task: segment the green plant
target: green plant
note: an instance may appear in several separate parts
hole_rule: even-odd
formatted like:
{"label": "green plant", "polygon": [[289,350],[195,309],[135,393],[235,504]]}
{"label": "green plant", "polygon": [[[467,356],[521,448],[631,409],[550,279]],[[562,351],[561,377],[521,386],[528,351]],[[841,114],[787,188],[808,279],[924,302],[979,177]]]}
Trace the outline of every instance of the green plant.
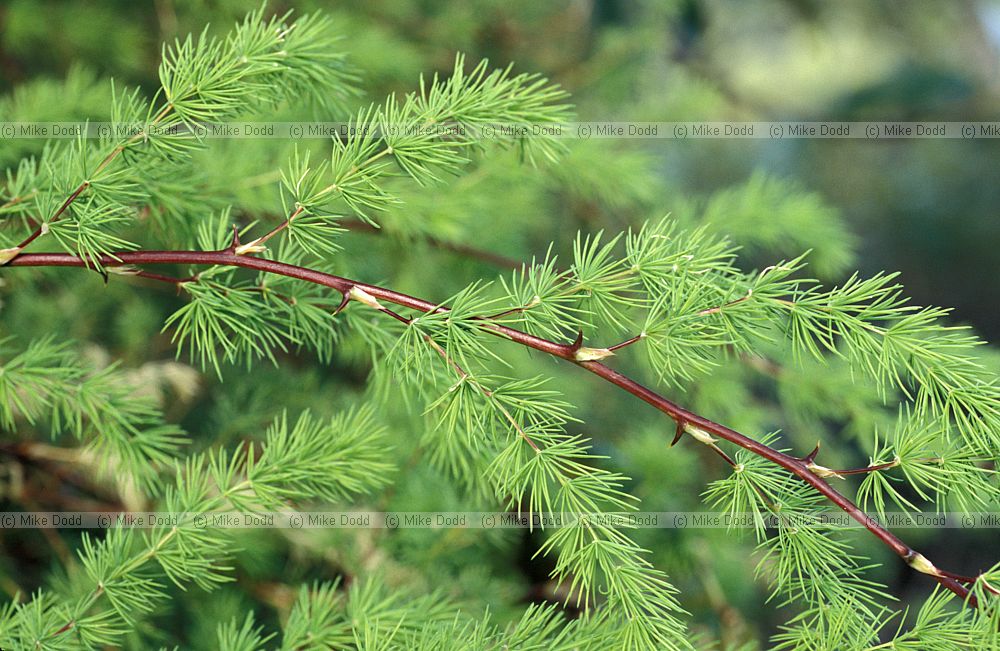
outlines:
{"label": "green plant", "polygon": [[[299,354],[370,371],[370,390],[350,395],[352,406],[321,417],[293,405],[241,402],[225,424],[241,435],[239,412],[273,419],[260,441],[221,434],[185,455],[185,437],[121,366],[96,364],[58,335],[5,338],[0,379],[0,423],[5,429],[73,436],[140,503],[190,518],[147,530],[109,529],[104,537],[84,535],[63,579],[0,612],[0,647],[85,648],[142,643],[178,586],[212,590],[231,579],[236,547],[262,543],[195,526],[190,515],[231,508],[251,512],[289,508],[294,504],[372,499],[390,483],[390,470],[404,463],[387,431],[398,411],[425,425],[417,450],[473,503],[528,511],[586,514],[576,525],[548,530],[537,552],[551,558],[563,600],[583,614],[567,620],[556,603],[523,609],[500,624],[450,600],[468,595],[394,593],[368,576],[343,589],[334,581],[305,586],[283,607],[283,637],[275,638],[236,602],[226,616],[211,616],[217,648],[444,648],[461,640],[465,648],[701,648],[712,641],[690,636],[678,592],[627,525],[597,516],[637,510],[623,466],[592,451],[592,442],[578,433],[572,398],[563,397],[546,373],[523,375],[523,348],[579,367],[667,416],[655,430],[659,449],[687,438],[722,459],[732,471],[705,487],[704,500],[728,516],[753,515],[761,575],[777,604],[795,611],[775,639],[781,649],[998,648],[997,568],[966,577],[940,568],[865,512],[884,514],[887,501],[908,512],[921,500],[944,508],[991,511],[1000,497],[993,467],[1000,444],[1000,388],[976,351],[981,342],[965,328],[945,325],[946,310],[909,305],[892,274],[850,278],[832,289],[808,277],[807,255],[748,272],[739,266],[734,246],[713,227],[687,227],[683,217],[651,219],[620,234],[579,234],[567,260],[550,253],[503,274],[498,282],[446,283],[423,299],[349,276],[379,276],[370,239],[356,261],[340,243],[347,224],[363,231],[391,224],[407,250],[448,247],[448,232],[399,216],[477,163],[476,175],[496,171],[480,159],[514,149],[524,165],[545,166],[575,154],[554,137],[497,136],[489,127],[499,123],[558,125],[572,116],[564,93],[540,77],[456,61],[450,77],[421,80],[418,91],[360,108],[343,136],[284,152],[279,194],[259,202],[223,190],[233,152],[200,140],[183,127],[257,115],[289,105],[341,113],[357,94],[355,76],[323,18],[267,18],[262,8],[222,39],[204,33],[163,50],[160,92],[147,102],[139,92],[115,89],[112,122],[130,136],[48,145],[9,174],[2,203],[4,277],[27,320],[45,299],[53,270],[30,275],[29,266],[92,269],[116,292],[120,275],[167,285],[184,298],[162,325],[172,344],[206,372],[244,383],[265,359],[280,367]],[[877,413],[882,402],[899,414],[890,429],[863,432],[871,462],[858,468],[832,469],[816,449],[795,456],[778,433],[743,434],[678,404],[610,366],[611,358],[631,357],[668,392],[744,366],[808,367],[829,394]],[[885,547],[938,586],[914,616],[888,608],[891,598],[847,531],[808,520],[829,503],[849,514]],[[823,273],[844,268],[849,237],[827,236]],[[742,192],[780,203],[783,186],[757,182],[716,200],[722,204]],[[863,476],[855,502],[834,486],[852,475]],[[468,245],[458,253],[490,256]],[[35,252],[46,241],[59,251]],[[30,457],[39,447],[15,448]]]}

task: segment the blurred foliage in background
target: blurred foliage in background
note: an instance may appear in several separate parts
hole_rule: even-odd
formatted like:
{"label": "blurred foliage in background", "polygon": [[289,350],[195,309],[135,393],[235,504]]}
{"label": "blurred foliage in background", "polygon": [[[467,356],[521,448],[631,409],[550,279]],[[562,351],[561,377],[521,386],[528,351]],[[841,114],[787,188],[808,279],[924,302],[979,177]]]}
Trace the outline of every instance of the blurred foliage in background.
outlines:
{"label": "blurred foliage in background", "polygon": [[[669,212],[685,223],[706,223],[744,246],[746,264],[762,266],[813,248],[812,272],[833,283],[853,270],[897,269],[917,303],[955,306],[954,319],[974,325],[988,340],[1000,340],[1000,140],[664,140],[574,141],[564,163],[537,171],[511,164],[514,154],[495,156],[443,189],[401,191],[407,203],[382,215],[385,234],[348,233],[342,238],[344,266],[366,280],[441,300],[476,277],[495,278],[498,264],[429,246],[425,237],[486,249],[518,261],[543,255],[550,240],[565,256],[577,231],[618,231]],[[569,90],[581,120],[995,120],[1000,102],[1000,2],[879,1],[832,3],[815,0],[573,2],[372,0],[329,3],[305,1],[268,7],[332,15],[366,94],[352,100],[351,111],[394,92],[410,91],[421,74],[450,71],[456,52],[548,76]],[[164,319],[182,303],[171,291],[137,288],[79,273],[47,272],[51,300],[29,303],[3,289],[2,334],[44,330],[80,341],[99,363],[116,358],[161,395],[168,417],[182,424],[197,446],[255,437],[283,407],[333,413],[348,406],[363,387],[368,365],[361,348],[347,340],[329,364],[291,354],[248,375],[227,367],[223,383],[174,359],[169,333],[159,334]],[[439,588],[476,609],[489,605],[502,622],[526,602],[555,599],[545,560],[531,558],[541,542],[534,533],[460,530],[324,531],[290,545],[279,532],[248,533],[238,563],[238,582],[207,602],[197,591],[176,597],[191,616],[172,629],[192,647],[211,648],[214,637],[198,629],[257,605],[258,622],[280,617],[299,582],[380,572],[391,587]],[[0,120],[107,119],[111,97],[108,77],[155,92],[161,43],[204,28],[224,33],[253,6],[235,0],[71,3],[33,0],[4,0],[0,9]],[[675,396],[714,419],[748,432],[787,430],[798,450],[834,436],[829,465],[866,457],[864,439],[895,416],[876,404],[858,404],[845,370],[841,392],[810,394],[813,369],[792,370],[776,379],[732,363]],[[597,444],[634,482],[629,488],[648,510],[697,510],[706,481],[727,472],[708,452],[684,445],[666,449],[662,420],[561,367],[526,356],[513,358],[516,371],[553,374]],[[762,604],[768,587],[754,580],[748,545],[718,531],[647,530],[636,534],[678,588],[696,627],[729,642],[765,638],[785,616]],[[171,210],[211,210],[229,202],[240,221],[273,220],[278,208],[277,171],[292,152],[289,142],[234,140],[215,142],[199,189],[175,189]],[[408,510],[488,509],[422,462],[414,444],[426,422],[402,409],[383,416],[396,434],[397,485],[373,500],[376,508]],[[35,468],[3,497],[4,508],[136,507],[104,477],[86,495],[50,490],[54,479]],[[65,545],[40,531],[1,536],[6,592],[40,586]],[[1000,549],[988,532],[944,536],[932,531],[911,531],[910,539],[943,565],[989,566]],[[906,601],[929,587],[862,535],[857,544],[875,560],[887,561],[879,577]],[[0,165],[7,167],[40,150],[42,142],[13,140],[0,143]]]}

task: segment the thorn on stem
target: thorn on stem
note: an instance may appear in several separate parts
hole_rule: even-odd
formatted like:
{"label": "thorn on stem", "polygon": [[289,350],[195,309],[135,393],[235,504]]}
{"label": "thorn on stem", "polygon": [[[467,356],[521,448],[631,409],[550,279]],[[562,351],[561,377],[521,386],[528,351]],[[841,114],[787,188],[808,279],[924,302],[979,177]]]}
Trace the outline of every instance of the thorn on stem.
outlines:
{"label": "thorn on stem", "polygon": [[821,445],[821,441],[818,441],[815,447],[810,453],[803,457],[801,457],[801,461],[802,461],[808,465],[812,465],[820,450]]}
{"label": "thorn on stem", "polygon": [[349,292],[345,292],[343,295],[342,301],[334,311],[332,316],[335,316],[342,312],[346,308],[349,303],[351,299]]}
{"label": "thorn on stem", "polygon": [[230,245],[225,251],[229,253],[235,253],[240,244],[239,232],[237,226],[233,223],[232,228],[233,233]]}
{"label": "thorn on stem", "polygon": [[670,448],[677,444],[682,437],[684,433],[685,423],[683,420],[677,420],[676,427],[675,435],[673,439],[670,444]]}

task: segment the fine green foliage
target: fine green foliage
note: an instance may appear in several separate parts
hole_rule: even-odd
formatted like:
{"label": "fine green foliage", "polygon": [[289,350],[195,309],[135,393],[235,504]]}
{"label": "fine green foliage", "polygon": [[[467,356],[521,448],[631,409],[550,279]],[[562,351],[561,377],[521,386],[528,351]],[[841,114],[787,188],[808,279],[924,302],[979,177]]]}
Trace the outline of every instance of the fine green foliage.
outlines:
{"label": "fine green foliage", "polygon": [[534,162],[536,155],[553,161],[561,148],[553,137],[497,136],[499,124],[538,125],[557,124],[569,117],[567,106],[557,103],[567,95],[535,74],[510,75],[510,69],[488,72],[488,61],[482,61],[468,74],[461,54],[455,60],[454,71],[447,80],[420,81],[420,92],[406,94],[401,100],[391,95],[381,107],[370,106],[360,111],[347,127],[347,137],[335,139],[331,156],[311,166],[308,155],[295,155],[283,175],[283,188],[296,216],[288,221],[292,240],[312,253],[323,252],[315,248],[319,242],[327,242],[336,227],[334,218],[323,216],[340,201],[357,216],[374,224],[370,213],[388,208],[399,199],[385,189],[386,178],[395,175],[388,161],[420,185],[440,181],[443,174],[456,174],[469,160],[469,150],[482,149],[487,142],[505,145],[517,144],[523,156]]}
{"label": "fine green foliage", "polygon": [[[266,109],[286,100],[321,101],[330,107],[353,94],[353,73],[346,68],[327,19],[307,16],[288,24],[288,16],[265,18],[264,7],[252,13],[223,40],[204,32],[164,48],[159,73],[162,89],[150,102],[141,97],[138,90],[115,90],[110,127],[95,143],[83,137],[45,148],[37,159],[23,160],[7,191],[2,210],[25,223],[42,214],[41,235],[51,233],[61,247],[99,266],[96,257],[136,246],[112,232],[135,215],[135,207],[150,199],[145,188],[179,165],[182,178],[193,149],[201,145],[195,123],[212,122],[247,114],[248,109]],[[81,198],[64,204],[71,195]]]}
{"label": "fine green foliage", "polygon": [[[948,310],[909,304],[895,274],[853,275],[832,286],[809,277],[841,277],[855,258],[853,237],[819,196],[762,175],[668,215],[558,238],[541,254],[496,275],[497,255],[468,239],[520,228],[550,194],[617,211],[641,210],[658,199],[647,187],[657,176],[642,152],[608,156],[591,142],[568,147],[551,132],[572,117],[566,93],[543,77],[455,57],[450,73],[419,77],[414,90],[369,102],[327,18],[272,16],[261,6],[223,37],[206,30],[163,47],[156,93],[113,86],[107,111],[115,128],[111,134],[46,144],[8,169],[0,200],[2,281],[11,283],[11,336],[0,339],[0,428],[18,435],[8,450],[38,463],[68,458],[96,476],[74,480],[93,500],[106,498],[92,483],[113,483],[116,510],[169,512],[167,521],[79,534],[51,581],[1,584],[14,598],[0,613],[0,648],[83,649],[198,643],[216,649],[755,649],[756,640],[725,637],[690,613],[703,597],[719,612],[732,612],[713,568],[734,564],[744,593],[785,615],[775,649],[998,649],[997,570],[954,580],[878,525],[853,532],[819,517],[831,507],[908,511],[995,511],[999,504],[1000,384],[982,342],[969,328],[948,324]],[[211,516],[304,515],[326,507],[360,511],[498,511],[530,521],[528,531],[375,527],[230,529],[206,524]],[[291,115],[308,110],[348,123],[345,131],[316,143],[213,142],[198,136],[207,122]],[[877,541],[960,596],[937,587],[919,607],[896,606]],[[715,535],[637,527],[639,508],[714,509],[733,526]],[[46,244],[68,255],[58,261],[89,268],[75,277],[24,268]],[[63,85],[89,114],[92,78],[75,70]],[[0,103],[19,112],[53,94],[49,85]],[[131,333],[129,362],[106,363],[99,352],[124,338]],[[163,249],[174,256],[170,276],[141,254]],[[536,583],[533,593],[501,563],[514,560]],[[708,424],[655,391],[744,432]],[[587,369],[628,392],[578,380]],[[635,445],[640,468],[624,468],[622,450]],[[45,299],[56,279],[69,284],[58,301]],[[204,373],[205,388],[168,375]],[[601,182],[614,173],[630,177],[614,189]],[[653,420],[637,397],[671,417]],[[169,291],[129,299],[147,285]],[[170,623],[187,617],[195,623],[176,633]],[[450,267],[439,254],[472,258]],[[749,270],[767,255],[776,263]]]}
{"label": "fine green foliage", "polygon": [[[247,448],[230,455],[225,451],[191,457],[175,466],[175,481],[166,487],[160,510],[176,514],[174,521],[159,524],[144,533],[130,527],[112,527],[101,541],[85,535],[80,557],[84,570],[61,596],[41,591],[26,603],[16,605],[0,634],[3,644],[25,649],[42,643],[47,648],[85,648],[114,644],[167,596],[165,579],[179,586],[192,583],[206,590],[230,579],[226,559],[235,547],[222,528],[208,527],[194,518],[199,514],[217,512],[231,505],[250,512],[266,509],[289,500],[344,497],[377,489],[386,479],[382,435],[373,426],[369,411],[360,411],[323,424],[304,413],[290,432],[285,415],[278,419],[268,432],[259,456]],[[242,644],[256,638],[256,632],[246,621],[242,627],[222,629],[219,639],[231,644]],[[346,466],[345,459],[351,459],[347,472],[316,472],[321,469]]]}
{"label": "fine green foliage", "polygon": [[875,512],[884,516],[887,498],[898,511],[917,511],[917,507],[900,491],[898,485],[903,482],[921,501],[935,503],[938,510],[943,512],[948,505],[966,511],[989,510],[998,498],[998,486],[994,478],[995,470],[985,466],[973,447],[961,445],[959,441],[945,435],[940,422],[924,423],[912,418],[908,413],[902,412],[890,442],[875,440],[869,466],[888,465],[887,471],[868,473],[858,490],[858,498],[867,508],[870,502]]}
{"label": "fine green foliage", "polygon": [[129,377],[114,366],[97,368],[78,357],[66,343],[58,343],[50,336],[33,341],[22,348],[10,337],[0,342],[0,425],[11,430],[20,419],[54,439],[67,435],[86,444],[85,450],[103,461],[101,472],[117,474],[119,482],[132,482],[145,491],[157,492],[156,472],[174,459],[185,440],[182,430],[166,422],[153,396],[138,394]]}

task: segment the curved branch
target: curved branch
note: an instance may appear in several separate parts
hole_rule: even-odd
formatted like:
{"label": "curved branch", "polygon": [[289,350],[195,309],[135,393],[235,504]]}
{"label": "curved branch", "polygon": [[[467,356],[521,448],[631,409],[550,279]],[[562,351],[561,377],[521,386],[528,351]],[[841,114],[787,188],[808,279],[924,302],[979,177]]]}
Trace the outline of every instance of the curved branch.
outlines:
{"label": "curved branch", "polygon": [[[929,575],[942,586],[975,606],[975,598],[963,583],[965,577],[938,569],[926,558],[872,518],[852,501],[831,486],[810,468],[812,459],[796,457],[770,447],[732,429],[703,417],[675,403],[599,361],[582,359],[577,354],[580,345],[559,343],[491,322],[484,317],[481,329],[522,345],[573,363],[640,399],[670,417],[682,428],[690,426],[730,442],[782,467],[809,485],[863,526],[914,569]],[[147,251],[123,252],[98,258],[102,266],[182,264],[234,266],[293,278],[332,288],[345,296],[345,302],[352,299],[369,304],[381,300],[421,312],[437,312],[449,309],[422,299],[388,289],[286,263],[237,254],[231,249],[217,251]],[[25,253],[14,258],[5,266],[18,267],[86,267],[93,262],[67,253]]]}

